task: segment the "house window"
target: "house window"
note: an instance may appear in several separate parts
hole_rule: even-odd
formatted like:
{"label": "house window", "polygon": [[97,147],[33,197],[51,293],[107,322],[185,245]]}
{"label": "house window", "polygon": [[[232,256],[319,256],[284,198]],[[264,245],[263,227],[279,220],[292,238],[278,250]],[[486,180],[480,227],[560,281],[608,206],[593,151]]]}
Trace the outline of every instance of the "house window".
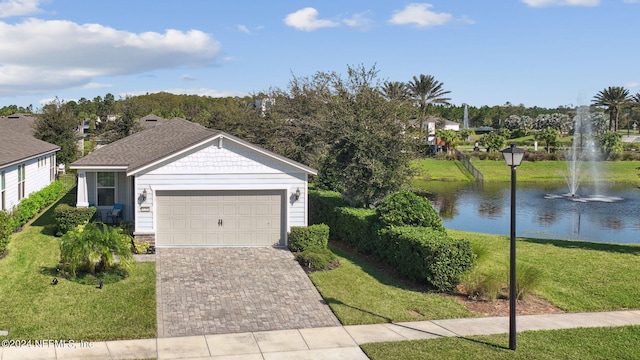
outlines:
{"label": "house window", "polygon": [[52,154],[50,158],[50,181],[52,182],[56,180],[56,171],[55,162],[56,164],[55,158],[55,154]]}
{"label": "house window", "polygon": [[25,164],[20,164],[22,165],[18,165],[18,200],[24,199],[25,195]]}
{"label": "house window", "polygon": [[115,202],[115,173],[111,172],[98,172],[97,175],[97,186],[96,186],[98,198],[97,203],[98,206],[113,206]]}
{"label": "house window", "polygon": [[1,171],[3,172],[0,172],[0,210],[5,210],[6,208],[5,187],[6,189],[5,175],[5,171]]}

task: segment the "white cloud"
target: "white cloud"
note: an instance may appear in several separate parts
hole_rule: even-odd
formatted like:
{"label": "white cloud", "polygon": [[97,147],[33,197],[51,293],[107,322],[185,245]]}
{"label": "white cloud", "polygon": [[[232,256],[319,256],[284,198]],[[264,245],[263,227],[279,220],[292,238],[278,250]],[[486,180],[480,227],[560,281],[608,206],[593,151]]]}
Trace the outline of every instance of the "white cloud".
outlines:
{"label": "white cloud", "polygon": [[373,25],[373,20],[369,16],[369,12],[364,12],[355,14],[350,18],[342,20],[348,26],[358,28],[365,30],[369,29]]}
{"label": "white cloud", "polygon": [[93,89],[108,88],[112,86],[111,84],[104,84],[92,82],[86,84],[82,87],[85,89]]}
{"label": "white cloud", "polygon": [[559,6],[588,6],[586,7],[598,6],[601,0],[520,0],[524,3],[531,7],[536,7]]}
{"label": "white cloud", "polygon": [[245,25],[239,24],[238,26],[237,24],[237,29],[240,31],[249,35],[251,34],[251,31]]}
{"label": "white cloud", "polygon": [[161,69],[188,66],[210,66],[220,53],[220,44],[208,34],[197,30],[184,31],[169,29],[163,33],[153,32],[134,33],[115,29],[98,24],[78,24],[68,21],[49,21],[31,18],[17,24],[0,23],[0,94],[30,94],[87,85],[96,77],[135,74]]}
{"label": "white cloud", "polygon": [[330,27],[335,27],[339,26],[339,23],[330,20],[322,19],[318,19],[319,14],[317,10],[310,7],[308,7],[287,15],[284,20],[285,24],[294,28],[298,30],[307,31],[313,31],[321,28]]}
{"label": "white cloud", "polygon": [[425,27],[442,25],[452,20],[453,16],[447,13],[437,13],[429,10],[433,5],[426,3],[413,3],[406,6],[403,10],[395,11],[389,22],[393,24],[401,25],[408,24],[413,24],[419,27]]}
{"label": "white cloud", "polygon": [[624,86],[629,88],[633,88],[640,87],[640,82],[630,82],[624,85]]}
{"label": "white cloud", "polygon": [[7,0],[5,1],[0,1],[0,18],[5,18],[9,17],[18,16],[30,15],[43,12],[43,10],[39,7],[41,0]]}
{"label": "white cloud", "polygon": [[181,76],[180,79],[184,81],[194,81],[198,80],[197,78],[193,76],[188,74],[185,74]]}

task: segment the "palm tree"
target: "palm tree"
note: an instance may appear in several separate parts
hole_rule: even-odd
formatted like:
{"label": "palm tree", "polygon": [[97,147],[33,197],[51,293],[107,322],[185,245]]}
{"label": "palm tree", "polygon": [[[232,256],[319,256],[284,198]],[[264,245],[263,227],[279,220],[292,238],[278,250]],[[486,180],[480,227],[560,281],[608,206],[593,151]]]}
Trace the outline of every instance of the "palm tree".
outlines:
{"label": "palm tree", "polygon": [[618,125],[619,115],[621,108],[628,104],[629,98],[629,91],[623,87],[615,86],[599,91],[592,101],[595,106],[606,106],[609,113],[609,131],[618,131]]}
{"label": "palm tree", "polygon": [[428,107],[437,104],[448,105],[451,99],[444,96],[451,92],[443,90],[443,83],[438,81],[431,75],[426,75],[422,74],[418,77],[413,75],[413,80],[408,83],[408,87],[410,95],[420,106],[420,128],[423,129]]}
{"label": "palm tree", "polygon": [[407,100],[410,96],[409,91],[406,84],[404,82],[392,81],[385,81],[381,89],[381,93],[386,99],[390,101],[395,100]]}

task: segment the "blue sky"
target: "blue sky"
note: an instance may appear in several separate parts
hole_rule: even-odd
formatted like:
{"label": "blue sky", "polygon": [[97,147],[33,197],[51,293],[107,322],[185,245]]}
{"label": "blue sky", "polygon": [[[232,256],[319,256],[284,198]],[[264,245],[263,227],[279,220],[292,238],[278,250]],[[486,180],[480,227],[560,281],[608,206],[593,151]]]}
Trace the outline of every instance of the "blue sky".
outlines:
{"label": "blue sky", "polygon": [[625,86],[633,94],[640,92],[639,0],[518,0],[484,1],[473,0],[413,2],[370,0],[279,1],[145,0],[0,0],[0,106],[13,104],[38,107],[56,97],[66,100],[89,99],[111,93],[118,97],[163,91],[214,96],[242,96],[276,88],[285,88],[293,76],[304,77],[319,71],[334,71],[345,74],[348,65],[377,66],[381,80],[410,81],[414,75],[427,74],[444,83],[453,104],[487,105],[522,104],[529,106],[555,107],[588,103],[597,92],[609,86]]}

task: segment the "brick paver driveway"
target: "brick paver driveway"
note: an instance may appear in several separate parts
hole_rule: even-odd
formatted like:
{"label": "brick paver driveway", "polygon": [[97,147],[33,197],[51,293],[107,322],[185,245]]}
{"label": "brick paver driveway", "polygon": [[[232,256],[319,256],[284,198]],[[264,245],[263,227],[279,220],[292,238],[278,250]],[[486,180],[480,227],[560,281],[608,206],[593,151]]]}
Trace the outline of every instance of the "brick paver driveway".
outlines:
{"label": "brick paver driveway", "polygon": [[331,326],[339,325],[338,321],[289,251],[285,249],[267,248],[159,248],[156,255],[158,337],[167,337],[261,331]]}

